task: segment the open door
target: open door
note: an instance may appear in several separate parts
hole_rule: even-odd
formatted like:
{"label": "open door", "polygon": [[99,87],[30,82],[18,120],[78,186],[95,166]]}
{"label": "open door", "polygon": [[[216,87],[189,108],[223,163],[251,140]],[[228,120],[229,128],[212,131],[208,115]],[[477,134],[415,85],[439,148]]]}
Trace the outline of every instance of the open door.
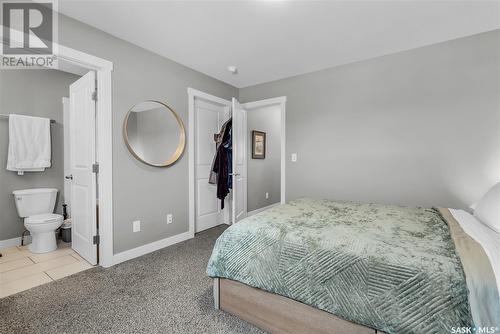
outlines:
{"label": "open door", "polygon": [[69,166],[70,175],[66,175],[67,179],[71,180],[70,196],[71,202],[72,238],[72,248],[92,265],[97,264],[97,246],[94,242],[94,238],[97,234],[97,225],[96,218],[97,214],[96,199],[97,195],[96,188],[96,175],[93,171],[93,166],[96,161],[95,147],[96,143],[96,119],[95,114],[96,108],[93,96],[96,89],[95,74],[92,70],[70,86],[69,107],[69,149],[70,153]]}
{"label": "open door", "polygon": [[247,112],[238,101],[237,99],[233,98],[232,101],[232,146],[233,160],[232,167],[233,171],[232,178],[232,223],[236,223],[247,216],[247,122]]}

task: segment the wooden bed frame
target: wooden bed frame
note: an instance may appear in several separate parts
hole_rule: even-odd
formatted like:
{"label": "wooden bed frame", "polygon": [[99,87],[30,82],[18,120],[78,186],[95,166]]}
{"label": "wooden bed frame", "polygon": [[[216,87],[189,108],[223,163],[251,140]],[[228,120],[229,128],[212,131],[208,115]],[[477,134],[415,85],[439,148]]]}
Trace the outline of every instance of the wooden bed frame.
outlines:
{"label": "wooden bed frame", "polygon": [[298,334],[306,333],[311,334],[370,334],[385,333],[344,320],[329,313],[291,299],[259,289],[251,287],[242,283],[228,279],[220,278],[215,278],[213,287],[215,308],[228,312],[266,331],[279,334],[283,333]]}

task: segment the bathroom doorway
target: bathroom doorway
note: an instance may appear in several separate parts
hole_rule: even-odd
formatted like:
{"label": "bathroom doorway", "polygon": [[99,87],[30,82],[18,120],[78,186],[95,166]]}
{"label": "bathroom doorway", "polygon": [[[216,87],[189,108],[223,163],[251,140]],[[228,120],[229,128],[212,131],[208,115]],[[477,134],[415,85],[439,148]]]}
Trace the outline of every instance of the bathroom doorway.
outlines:
{"label": "bathroom doorway", "polygon": [[[93,236],[97,234],[97,208],[96,204],[97,190],[97,174],[91,165],[96,162],[95,129],[95,103],[92,99],[95,83],[95,71],[76,73],[51,69],[8,71],[1,73],[2,88],[2,110],[9,113],[8,117],[0,122],[0,132],[7,137],[0,147],[3,152],[7,146],[9,150],[1,155],[14,162],[6,169],[0,170],[2,182],[0,203],[2,207],[2,235],[20,237],[12,247],[1,247],[0,270],[2,278],[0,284],[0,298],[40,284],[62,278],[90,268],[98,263],[97,245],[93,243]],[[35,161],[41,161],[46,158],[50,163],[47,167],[36,170],[21,169],[17,161],[22,161],[32,153],[37,153]],[[68,181],[75,184],[74,191],[64,192]],[[69,173],[65,173],[65,161],[72,161]],[[21,155],[26,146],[31,146],[29,154]],[[62,96],[68,96],[67,103],[61,103]],[[38,122],[45,122],[45,126],[37,127]],[[85,165],[85,160],[90,160],[90,168]],[[43,152],[45,148],[50,148],[47,155]],[[63,219],[63,211],[67,213]]]}
{"label": "bathroom doorway", "polygon": [[[94,209],[86,210],[84,214],[92,218],[91,224],[84,225],[88,236],[87,242],[92,245],[95,255],[94,263],[106,267],[113,266],[113,243],[112,234],[113,230],[112,211],[112,132],[111,83],[112,63],[108,61],[58,44],[56,55],[59,61],[59,69],[36,69],[40,75],[50,70],[56,73],[72,73],[78,75],[74,81],[90,72],[95,76],[90,80],[95,84],[95,88],[88,91],[95,107],[94,115],[95,133],[93,137],[98,145],[94,145],[94,159],[92,168],[95,182],[95,191],[88,190],[96,195],[98,188],[101,202],[97,212],[97,195],[91,201],[95,202]],[[0,235],[0,265],[2,273],[1,292],[0,297],[28,289],[91,267],[87,261],[67,244],[59,243],[59,248],[52,252],[37,254],[30,252],[27,246],[20,246],[23,222],[17,214],[13,199],[12,191],[1,192],[0,200],[5,200],[6,204],[2,206],[2,221],[12,221],[12,219],[6,219],[7,207],[16,215],[14,220],[17,230],[9,231],[3,223]],[[33,87],[32,94],[27,93],[25,89],[17,90],[25,94],[18,99],[27,102],[23,109],[18,109],[2,104],[2,110],[7,113],[28,115],[35,110],[52,110],[46,101],[56,101],[62,111],[61,98],[69,95],[69,83],[58,99],[50,99],[46,94],[42,94],[42,88],[48,84],[42,80],[37,87]],[[28,181],[34,177],[29,174],[24,177],[15,175],[22,182],[14,189],[41,188],[43,184],[30,185]],[[10,96],[6,88],[11,86],[14,81],[7,79],[7,74],[15,71],[3,71],[0,83],[4,97]],[[2,136],[8,143],[8,116],[0,124]],[[5,189],[7,178],[1,176],[2,184],[1,190]],[[54,139],[61,144],[64,140],[62,133]],[[64,191],[60,189],[58,197],[64,198]],[[63,180],[66,173],[60,173],[57,177]],[[61,113],[59,126],[61,131],[63,122]],[[31,84],[30,80],[24,80],[25,85]],[[3,98],[2,102],[16,100]],[[73,205],[72,216],[77,214]],[[35,73],[30,70],[22,70],[28,73]],[[58,126],[56,121],[51,126]]]}
{"label": "bathroom doorway", "polygon": [[[68,210],[70,217],[80,216],[80,221],[89,220],[91,224],[81,224],[78,230],[79,239],[85,241],[80,243],[88,247],[78,247],[79,254],[73,251],[68,243],[54,252],[42,254],[29,254],[26,246],[20,248],[21,233],[12,232],[9,236],[2,228],[0,242],[0,251],[3,255],[0,259],[0,265],[7,264],[12,277],[13,282],[25,282],[14,287],[8,291],[17,292],[44,283],[47,278],[45,273],[36,273],[35,277],[18,277],[32,271],[25,266],[29,263],[41,268],[47,265],[37,265],[42,262],[51,261],[50,266],[64,264],[57,259],[63,259],[60,255],[65,254],[64,261],[85,261],[84,257],[90,259],[89,264],[98,264],[105,267],[113,266],[112,219],[112,136],[111,98],[111,73],[113,64],[106,60],[96,57],[59,45],[57,53],[59,64],[58,72],[70,72],[79,71],[78,76],[91,74],[93,78],[87,78],[87,82],[95,84],[94,88],[86,88],[94,107],[93,118],[94,129],[93,136],[88,135],[87,139],[92,138],[97,145],[90,149],[92,158],[91,170],[93,177],[86,177],[88,193],[94,195],[85,197],[89,200],[83,205],[90,209],[85,209],[83,213],[72,205]],[[31,108],[22,109],[29,112],[44,104],[48,97],[35,93],[31,96],[24,95],[24,99],[35,97],[36,101],[31,101]],[[9,200],[9,205],[15,210],[12,199],[12,192],[1,196]],[[23,111],[10,108],[3,108],[7,112],[21,115]],[[16,188],[21,189],[32,187],[26,182],[29,178],[21,179],[25,183]],[[64,190],[60,189],[59,194],[61,201],[65,198],[71,199],[71,195],[64,196]],[[97,193],[98,189],[102,202],[97,211]],[[2,121],[1,127],[5,127],[5,134],[8,134],[8,122]],[[60,178],[64,180],[64,176],[71,176],[71,173],[61,173]],[[81,197],[82,183],[76,186]],[[71,268],[70,272],[75,269],[76,264],[68,264]],[[88,128],[79,123],[78,129]],[[18,216],[15,222],[22,226]],[[73,230],[72,241],[77,239]],[[76,165],[80,168],[81,158]],[[12,84],[7,79],[4,84]],[[61,96],[57,101],[61,106]],[[62,135],[56,139],[63,141]],[[4,184],[5,178],[2,178],[2,189]],[[40,72],[51,71],[39,69]],[[67,97],[71,98],[68,90]],[[36,188],[44,185],[35,185]],[[77,158],[82,157],[79,153]],[[24,267],[17,268],[17,265]]]}

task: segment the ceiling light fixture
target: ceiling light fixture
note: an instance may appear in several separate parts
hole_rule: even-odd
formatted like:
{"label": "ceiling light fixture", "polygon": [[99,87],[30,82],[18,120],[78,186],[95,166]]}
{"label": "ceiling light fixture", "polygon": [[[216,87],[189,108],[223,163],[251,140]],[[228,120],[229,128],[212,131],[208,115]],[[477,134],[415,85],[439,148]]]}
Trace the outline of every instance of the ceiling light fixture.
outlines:
{"label": "ceiling light fixture", "polygon": [[236,66],[229,66],[228,65],[227,70],[233,74],[237,74],[238,72],[238,70]]}

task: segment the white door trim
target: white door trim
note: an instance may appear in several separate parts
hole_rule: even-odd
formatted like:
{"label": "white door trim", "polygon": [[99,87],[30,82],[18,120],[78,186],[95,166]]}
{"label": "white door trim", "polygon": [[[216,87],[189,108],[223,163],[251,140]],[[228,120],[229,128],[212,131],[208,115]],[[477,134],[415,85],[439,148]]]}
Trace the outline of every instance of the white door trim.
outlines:
{"label": "white door trim", "polygon": [[[100,237],[99,252],[99,265],[106,267],[113,265],[113,217],[112,160],[112,79],[113,63],[109,61],[65,46],[60,44],[54,43],[54,55],[58,58],[59,64],[64,63],[79,66],[96,72],[97,90],[97,100],[96,105],[97,115],[96,120],[98,125],[97,134],[97,161],[99,165],[99,233]],[[21,40],[11,40],[15,43],[21,43]]]}
{"label": "white door trim", "polygon": [[195,98],[203,99],[212,102],[229,107],[231,106],[231,101],[226,100],[203,92],[192,88],[188,87],[187,91],[188,95],[188,103],[189,107],[188,116],[188,154],[189,176],[189,183],[188,187],[189,197],[189,228],[188,232],[192,239],[195,233],[195,176],[195,143],[194,139],[195,131],[194,112]]}
{"label": "white door trim", "polygon": [[280,137],[281,145],[281,185],[280,190],[281,194],[280,203],[285,205],[286,201],[286,96],[283,96],[274,98],[245,103],[242,103],[242,105],[247,111],[251,111],[253,109],[267,106],[276,105],[280,105],[281,115],[281,139]]}
{"label": "white door trim", "polygon": [[[98,98],[96,104],[97,115],[96,120],[98,124],[97,137],[97,160],[99,163],[99,193],[100,197],[99,216],[99,232],[100,236],[99,253],[99,266],[108,267],[113,264],[113,211],[112,166],[112,79],[113,63],[109,61],[65,46],[57,43],[53,43],[54,56],[56,56],[60,64],[69,64],[79,66],[89,70],[96,71],[97,91]],[[23,45],[23,42],[16,34],[8,41],[19,45]]]}
{"label": "white door trim", "polygon": [[[97,96],[96,109],[97,115],[96,119],[97,125],[97,145],[96,150],[99,167],[99,179],[98,183],[99,191],[99,233],[100,237],[99,250],[99,265],[105,267],[109,267],[113,265],[113,201],[112,176],[113,172],[112,165],[112,144],[113,140],[112,133],[112,79],[113,63],[105,59],[91,55],[87,53],[73,49],[57,43],[53,43],[54,56],[56,56],[60,64],[75,65],[96,72],[97,90]],[[19,45],[23,45],[23,41],[14,33],[14,37],[8,41]]]}

